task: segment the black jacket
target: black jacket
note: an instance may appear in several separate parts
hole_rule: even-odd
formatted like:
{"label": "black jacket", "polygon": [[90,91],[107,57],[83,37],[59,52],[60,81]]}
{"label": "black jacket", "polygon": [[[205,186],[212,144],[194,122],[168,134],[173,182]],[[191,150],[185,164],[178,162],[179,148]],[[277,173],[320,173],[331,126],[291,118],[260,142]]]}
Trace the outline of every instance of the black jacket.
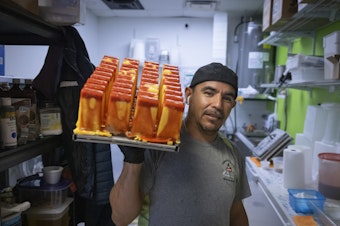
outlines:
{"label": "black jacket", "polygon": [[[72,139],[73,133],[77,119],[81,88],[93,72],[95,68],[90,61],[85,45],[77,30],[71,26],[66,26],[64,29],[64,38],[60,43],[50,46],[43,66],[39,74],[33,81],[33,86],[42,97],[52,100],[56,100],[61,108],[61,115],[63,132],[62,137],[63,145],[67,160],[71,168],[73,179],[76,185],[78,194],[82,197],[90,199],[94,201],[98,204],[105,204],[109,203],[109,193],[114,183],[112,169],[110,144],[87,143],[77,142]],[[76,83],[71,83],[71,86],[60,86],[66,81],[76,81]]]}

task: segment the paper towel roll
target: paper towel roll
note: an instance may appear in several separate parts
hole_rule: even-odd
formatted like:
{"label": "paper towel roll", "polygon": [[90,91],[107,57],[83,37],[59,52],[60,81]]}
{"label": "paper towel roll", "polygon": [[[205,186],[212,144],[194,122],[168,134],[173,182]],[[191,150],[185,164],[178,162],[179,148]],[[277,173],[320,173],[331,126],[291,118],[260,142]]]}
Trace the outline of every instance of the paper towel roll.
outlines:
{"label": "paper towel roll", "polygon": [[309,187],[313,187],[312,169],[313,155],[313,149],[311,149],[311,147],[304,145],[298,145],[294,144],[296,145],[289,145],[287,148],[289,149],[302,151],[304,154],[304,164],[305,184],[305,188]]}
{"label": "paper towel roll", "polygon": [[303,151],[299,150],[290,149],[286,148],[284,151],[283,156],[284,160],[283,175],[283,184],[285,188],[304,188],[305,182],[305,176],[304,172],[305,166],[304,159],[304,155]]}

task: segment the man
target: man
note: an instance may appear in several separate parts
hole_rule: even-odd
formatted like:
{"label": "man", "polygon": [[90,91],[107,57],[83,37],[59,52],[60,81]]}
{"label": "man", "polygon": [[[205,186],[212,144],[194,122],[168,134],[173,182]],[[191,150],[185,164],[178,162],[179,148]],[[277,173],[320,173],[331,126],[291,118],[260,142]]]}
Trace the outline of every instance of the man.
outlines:
{"label": "man", "polygon": [[245,161],[241,154],[231,142],[219,134],[219,129],[225,122],[235,104],[238,88],[237,75],[227,67],[219,63],[211,63],[198,69],[194,75],[190,85],[185,90],[186,102],[189,106],[187,116],[182,125],[179,152],[175,153],[153,150],[144,151],[143,149],[122,146],[120,147],[125,157],[123,169],[120,177],[110,193],[110,201],[112,208],[112,220],[119,226],[127,225],[140,214],[143,198],[147,195],[150,201],[149,208],[149,225],[154,226],[166,225],[183,226],[197,225],[212,226],[241,226],[248,225],[248,219],[241,200],[251,195],[245,171]]}

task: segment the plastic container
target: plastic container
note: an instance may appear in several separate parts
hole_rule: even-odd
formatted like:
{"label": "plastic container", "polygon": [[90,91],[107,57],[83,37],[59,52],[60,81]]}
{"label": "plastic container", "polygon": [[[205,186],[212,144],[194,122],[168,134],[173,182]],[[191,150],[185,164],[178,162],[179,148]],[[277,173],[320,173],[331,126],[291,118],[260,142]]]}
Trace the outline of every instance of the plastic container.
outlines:
{"label": "plastic container", "polygon": [[39,129],[38,124],[39,121],[37,115],[37,100],[36,93],[32,86],[32,80],[30,79],[24,79],[25,85],[23,89],[23,95],[31,100],[30,113],[29,130],[28,141],[33,141],[37,139]]}
{"label": "plastic container", "polygon": [[34,175],[25,178],[19,181],[15,187],[17,194],[17,202],[21,202],[28,201],[34,206],[43,206],[49,208],[59,206],[63,204],[66,200],[68,194],[68,190],[71,182],[65,178],[61,178],[60,182],[56,184],[51,185],[44,182],[43,178],[38,175]]}
{"label": "plastic container", "polygon": [[336,153],[324,153],[326,152],[318,154],[319,162],[318,185],[318,190],[326,197],[332,199],[340,200],[340,176],[339,178],[340,170],[340,154]]}
{"label": "plastic container", "polygon": [[21,214],[22,213],[14,213],[10,215],[2,218],[1,220],[1,224],[0,225],[3,226],[20,226],[22,225]]}
{"label": "plastic container", "polygon": [[17,127],[16,123],[15,110],[14,106],[11,106],[11,100],[8,96],[7,98],[3,97],[1,98],[0,115],[0,132],[1,148],[4,149],[9,149],[16,148],[17,146]]}
{"label": "plastic container", "polygon": [[329,34],[323,37],[324,57],[324,73],[325,79],[339,79],[340,77],[340,64],[338,56],[340,53],[340,31],[336,31],[334,32]]}
{"label": "plastic container", "polygon": [[292,76],[292,83],[297,82],[316,81],[323,80],[324,78],[324,61],[323,57],[310,56],[300,55],[302,54],[298,54],[293,56],[288,57],[286,64],[286,71],[287,71],[291,72]]}
{"label": "plastic container", "polygon": [[40,119],[40,131],[42,135],[47,135],[45,136],[52,135],[59,135],[62,133],[61,116],[61,109],[55,103],[51,102],[46,102],[40,107],[39,111]]}
{"label": "plastic container", "polygon": [[314,81],[319,81],[324,80],[324,68],[322,67],[303,67],[303,66],[298,68],[290,70],[292,77],[291,83],[296,83]]}
{"label": "plastic container", "polygon": [[340,54],[340,30],[331,33],[323,37],[324,57],[325,56],[336,55]]}
{"label": "plastic container", "polygon": [[60,206],[55,208],[51,208],[47,209],[43,207],[34,207],[23,213],[23,214],[27,221],[27,226],[69,226],[69,219],[70,221],[69,212],[69,207],[72,202],[72,198],[68,198],[67,201]]}
{"label": "plastic container", "polygon": [[281,156],[277,156],[272,158],[273,162],[274,170],[279,173],[282,173],[283,171],[283,157]]}
{"label": "plastic container", "polygon": [[15,113],[17,128],[17,138],[18,146],[26,144],[28,142],[29,130],[30,114],[31,102],[30,98],[25,97],[24,93],[20,87],[20,79],[14,78],[12,80],[12,86],[8,92],[11,98],[11,105],[15,107]]}
{"label": "plastic container", "polygon": [[315,211],[311,203],[311,201],[316,205],[322,210],[323,210],[325,201],[326,199],[321,193],[315,190],[301,189],[288,189],[289,197],[289,201],[290,205],[296,213],[311,214]]}

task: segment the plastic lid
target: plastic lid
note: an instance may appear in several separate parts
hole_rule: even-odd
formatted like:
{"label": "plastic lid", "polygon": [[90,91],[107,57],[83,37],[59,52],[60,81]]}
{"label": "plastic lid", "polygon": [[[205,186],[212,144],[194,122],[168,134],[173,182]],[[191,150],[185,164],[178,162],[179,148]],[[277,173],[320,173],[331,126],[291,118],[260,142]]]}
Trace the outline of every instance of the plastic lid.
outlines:
{"label": "plastic lid", "polygon": [[339,161],[340,163],[340,154],[336,153],[322,153],[318,154],[318,157],[321,159],[329,160],[334,161]]}
{"label": "plastic lid", "polygon": [[69,187],[71,183],[71,181],[64,178],[61,178],[60,182],[56,184],[49,184],[45,182],[44,181],[42,176],[36,175],[32,175],[34,176],[29,176],[18,182],[17,187],[20,188],[25,188],[38,190],[47,191],[51,191],[62,190]]}

